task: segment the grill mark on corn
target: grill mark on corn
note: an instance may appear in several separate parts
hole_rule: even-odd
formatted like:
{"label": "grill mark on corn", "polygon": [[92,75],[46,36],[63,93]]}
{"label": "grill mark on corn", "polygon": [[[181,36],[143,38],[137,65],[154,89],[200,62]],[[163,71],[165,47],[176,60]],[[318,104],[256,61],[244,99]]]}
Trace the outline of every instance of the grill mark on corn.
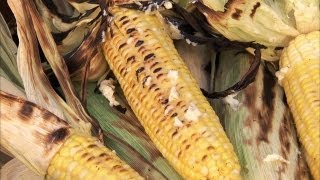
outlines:
{"label": "grill mark on corn", "polygon": [[251,12],[250,17],[253,18],[256,12],[256,11],[260,6],[261,5],[260,2],[257,2],[253,7],[252,11]]}
{"label": "grill mark on corn", "polygon": [[127,43],[126,42],[122,44],[119,46],[119,49],[123,48]]}
{"label": "grill mark on corn", "polygon": [[135,47],[137,47],[141,46],[144,42],[143,40],[138,40],[135,45]]}
{"label": "grill mark on corn", "polygon": [[243,11],[239,9],[235,8],[235,12],[232,14],[232,18],[238,20],[239,20]]}
{"label": "grill mark on corn", "polygon": [[122,22],[122,25],[124,25],[128,23],[129,21],[130,20],[126,20]]}
{"label": "grill mark on corn", "polygon": [[18,113],[21,118],[21,119],[26,120],[30,120],[28,119],[32,116],[34,109],[33,109],[35,105],[35,104],[28,101],[24,101]]}
{"label": "grill mark on corn", "polygon": [[127,63],[129,63],[131,61],[135,62],[135,56],[129,56],[131,57],[127,58]]}
{"label": "grill mark on corn", "polygon": [[54,143],[58,143],[64,140],[70,133],[69,129],[65,127],[61,127],[63,128],[60,128],[54,131],[47,136],[47,138],[46,142],[49,144]]}
{"label": "grill mark on corn", "polygon": [[127,18],[127,16],[123,16],[118,20],[121,21]]}
{"label": "grill mark on corn", "polygon": [[144,61],[147,61],[151,59],[155,58],[155,54],[153,53],[151,53],[149,54],[144,57]]}
{"label": "grill mark on corn", "polygon": [[137,69],[136,72],[136,77],[138,81],[139,79],[139,74],[145,70],[145,68],[143,67],[141,67]]}
{"label": "grill mark on corn", "polygon": [[130,28],[128,29],[127,29],[126,33],[129,34],[135,31],[137,31],[136,28]]}
{"label": "grill mark on corn", "polygon": [[157,68],[152,72],[155,73],[159,72],[162,68],[160,67],[158,68]]}
{"label": "grill mark on corn", "polygon": [[96,148],[98,146],[95,144],[91,144],[86,147],[88,148]]}

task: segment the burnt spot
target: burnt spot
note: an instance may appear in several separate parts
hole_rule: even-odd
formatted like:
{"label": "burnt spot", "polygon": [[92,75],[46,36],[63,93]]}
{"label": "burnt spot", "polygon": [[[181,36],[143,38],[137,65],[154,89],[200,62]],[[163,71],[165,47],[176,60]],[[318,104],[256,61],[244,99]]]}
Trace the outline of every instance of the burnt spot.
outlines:
{"label": "burnt spot", "polygon": [[141,46],[144,42],[143,40],[138,40],[135,45],[135,47],[137,47]]}
{"label": "burnt spot", "polygon": [[149,90],[151,90],[156,87],[156,84],[151,84],[149,88]]}
{"label": "burnt spot", "polygon": [[182,152],[180,150],[177,156],[178,156],[179,159],[182,154]]}
{"label": "burnt spot", "polygon": [[121,166],[120,165],[116,165],[112,167],[112,170],[121,169]]}
{"label": "burnt spot", "polygon": [[232,18],[236,20],[240,20],[238,19],[240,18],[243,11],[239,9],[235,8],[235,12],[232,14]]}
{"label": "burnt spot", "polygon": [[128,29],[127,29],[126,33],[129,34],[135,31],[138,31],[134,28],[130,28]]}
{"label": "burnt spot", "polygon": [[120,70],[120,74],[122,75],[125,69],[123,66]]}
{"label": "burnt spot", "polygon": [[144,54],[145,54],[146,50],[147,49],[143,46],[141,46],[138,50],[139,53]]}
{"label": "burnt spot", "polygon": [[82,154],[81,157],[81,158],[85,158],[90,154],[86,152],[87,153]]}
{"label": "burnt spot", "polygon": [[88,162],[94,160],[96,158],[92,156],[87,159]]}
{"label": "burnt spot", "polygon": [[126,20],[122,22],[122,25],[124,25],[128,23],[129,21],[130,20]]}
{"label": "burnt spot", "polygon": [[155,73],[159,72],[162,68],[160,67],[158,68],[157,68],[152,72]]}
{"label": "burnt spot", "polygon": [[42,113],[42,117],[44,120],[48,120],[52,118],[52,117],[56,117],[49,111],[45,111]]}
{"label": "burnt spot", "polygon": [[122,21],[127,18],[127,16],[123,16],[118,20],[121,21]]}
{"label": "burnt spot", "polygon": [[113,28],[110,27],[110,32],[109,30],[110,34],[110,37],[113,38],[114,37],[114,33]]}
{"label": "burnt spot", "polygon": [[171,115],[171,118],[173,118],[177,116],[179,114],[175,113]]}
{"label": "burnt spot", "polygon": [[207,149],[209,151],[216,149],[212,146],[208,146]]}
{"label": "burnt spot", "polygon": [[155,88],[154,92],[155,91],[159,91],[161,89],[159,88]]}
{"label": "burnt spot", "polygon": [[159,62],[155,62],[151,65],[150,69],[153,69],[158,63],[159,65]]}
{"label": "burnt spot", "polygon": [[291,132],[291,128],[290,119],[292,119],[292,116],[291,116],[289,111],[287,110],[283,116],[282,123],[281,121],[279,132],[279,137],[281,148],[281,155],[286,159],[287,159],[289,152],[290,154],[290,149],[291,145],[290,142]]}
{"label": "burnt spot", "polygon": [[126,42],[122,44],[119,46],[119,49],[123,48],[127,43]]}
{"label": "burnt spot", "polygon": [[54,131],[48,135],[47,140],[46,142],[50,144],[53,143],[58,143],[64,140],[69,134],[70,133],[68,128],[64,127],[60,128]]}
{"label": "burnt spot", "polygon": [[186,145],[185,149],[187,150],[192,146],[189,144],[187,145]]}
{"label": "burnt spot", "polygon": [[178,130],[175,130],[172,134],[172,138],[174,138],[174,135],[175,137],[178,133]]}
{"label": "burnt spot", "polygon": [[209,157],[206,155],[204,155],[201,160],[204,161]]}
{"label": "burnt spot", "polygon": [[277,50],[283,50],[285,48],[283,47],[275,47],[275,50],[279,51]]}
{"label": "burnt spot", "polygon": [[156,78],[158,79],[162,77],[163,75],[163,73],[159,73],[161,74],[158,74]]}
{"label": "burnt spot", "polygon": [[28,116],[29,117],[31,116],[33,112],[34,104],[28,101],[25,101],[20,109],[18,113],[22,118],[24,120],[28,120]]}
{"label": "burnt spot", "polygon": [[107,157],[109,156],[105,153],[102,153],[98,156],[102,158],[103,157]]}
{"label": "burnt spot", "polygon": [[132,19],[133,21],[137,20],[137,17],[135,17]]}
{"label": "burnt spot", "polygon": [[94,144],[93,144],[89,145],[88,144],[87,148],[94,148],[98,146]]}
{"label": "burnt spot", "polygon": [[165,100],[161,100],[161,104],[166,104],[170,101],[167,99],[163,99]]}
{"label": "burnt spot", "polygon": [[131,60],[132,61],[134,62],[135,60],[135,56],[129,56],[131,57],[127,58],[127,62],[128,64]]}
{"label": "burnt spot", "polygon": [[141,67],[136,70],[136,75],[137,81],[139,78],[138,77],[140,73],[144,71],[145,68],[143,67]]}
{"label": "burnt spot", "polygon": [[154,58],[155,56],[155,54],[153,53],[151,53],[149,54],[144,57],[144,61],[147,61]]}
{"label": "burnt spot", "polygon": [[275,95],[274,90],[273,90],[276,84],[276,80],[275,79],[272,75],[267,69],[268,68],[264,68],[263,85],[262,97],[263,105],[261,110],[258,115],[258,123],[260,127],[260,131],[258,136],[257,139],[263,141],[268,142],[268,135],[271,130],[272,130],[272,122],[269,122],[273,119],[274,109],[274,103]]}
{"label": "burnt spot", "polygon": [[258,2],[253,6],[253,10],[252,8],[250,16],[252,19],[254,15],[255,15],[256,11],[260,6],[261,5],[260,2]]}
{"label": "burnt spot", "polygon": [[297,165],[295,171],[295,180],[308,179],[310,179],[309,174],[309,170],[306,163],[304,158],[302,156],[298,155],[298,160]]}

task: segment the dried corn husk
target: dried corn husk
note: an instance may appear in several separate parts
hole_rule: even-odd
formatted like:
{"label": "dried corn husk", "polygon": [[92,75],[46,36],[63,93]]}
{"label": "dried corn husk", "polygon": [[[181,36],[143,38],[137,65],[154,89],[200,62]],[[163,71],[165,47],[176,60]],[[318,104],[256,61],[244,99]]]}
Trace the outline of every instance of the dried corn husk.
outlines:
{"label": "dried corn husk", "polygon": [[262,0],[251,0],[233,1],[219,0],[215,1],[209,0],[200,0],[202,1],[194,3],[206,18],[209,24],[217,31],[227,38],[231,40],[246,42],[256,42],[266,46],[270,49],[266,52],[262,52],[263,57],[269,60],[278,60],[279,58],[278,48],[288,46],[289,41],[301,33],[307,33],[315,30],[319,30],[320,26],[320,17],[319,0],[286,0],[282,1]]}
{"label": "dried corn husk", "polygon": [[[65,122],[55,116],[44,109],[40,108],[34,104],[12,95],[0,91],[0,97],[1,109],[0,113],[1,121],[1,145],[27,166],[39,175],[45,175],[48,166],[52,158],[63,143],[63,139],[68,137],[70,133],[70,126]],[[51,138],[56,138],[53,133],[63,129],[63,136],[59,137],[59,141]]]}
{"label": "dried corn husk", "polygon": [[18,159],[14,158],[4,165],[1,169],[1,175],[0,179],[5,180],[19,180],[41,180],[45,178],[36,174],[32,171],[20,161]]}
{"label": "dried corn husk", "polygon": [[[56,94],[55,90],[51,87],[50,83],[44,73],[41,64],[38,52],[36,35],[33,29],[32,23],[27,12],[26,7],[22,5],[21,1],[16,1],[13,3],[12,1],[8,1],[11,8],[16,18],[17,22],[17,27],[20,44],[19,45],[17,59],[18,63],[19,73],[24,75],[23,79],[25,90],[28,100],[38,104],[45,108],[50,110],[54,114],[63,119],[64,119],[64,114],[73,127],[84,133],[91,134],[91,124],[85,121],[81,118],[81,114],[74,113],[61,97]],[[56,69],[62,66],[61,64],[56,66]],[[64,71],[60,69],[60,74]],[[75,95],[74,97],[70,99],[76,99]],[[69,76],[66,73],[65,76]]]}
{"label": "dried corn husk", "polygon": [[[300,153],[300,148],[299,148],[291,114],[286,104],[283,90],[277,83],[272,71],[263,63],[260,68],[255,81],[244,90],[233,97],[224,98],[223,100],[214,101],[213,106],[221,120],[226,132],[234,146],[240,161],[242,168],[242,176],[246,179],[308,179],[308,170],[305,162]],[[224,89],[237,81],[249,66],[252,56],[247,54],[239,54],[235,51],[227,51],[221,53],[218,64],[214,85],[214,90],[217,91]]]}
{"label": "dried corn husk", "polygon": [[[94,6],[89,6],[85,9],[80,11],[74,10],[72,15],[65,15],[63,16],[57,12],[60,9],[49,9],[41,0],[35,1],[41,17],[52,33],[59,53],[64,56],[65,61],[72,79],[75,80],[82,80],[83,73],[86,68],[85,66],[89,60],[90,64],[88,80],[95,81],[107,71],[107,64],[99,48],[96,48],[100,42],[96,42],[96,38],[101,39],[99,36],[98,31],[100,25],[101,15],[101,11],[97,4],[91,4]],[[76,4],[76,2],[69,2],[72,4]]]}

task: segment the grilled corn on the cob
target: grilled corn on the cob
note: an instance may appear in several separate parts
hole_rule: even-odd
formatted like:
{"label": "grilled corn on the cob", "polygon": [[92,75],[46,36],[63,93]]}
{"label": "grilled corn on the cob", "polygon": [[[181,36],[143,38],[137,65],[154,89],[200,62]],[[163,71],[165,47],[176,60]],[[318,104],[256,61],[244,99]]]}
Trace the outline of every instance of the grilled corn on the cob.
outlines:
{"label": "grilled corn on the cob", "polygon": [[171,39],[165,30],[164,26],[158,18],[158,11],[150,14],[139,11],[122,8],[114,6],[109,8],[108,13],[113,17],[109,27],[106,33],[106,39],[103,45],[103,51],[110,66],[118,80],[131,107],[148,134],[157,147],[164,156],[183,177],[189,179],[212,179],[219,178],[240,179],[240,167],[235,153],[232,146],[223,130],[215,113],[198,87],[194,79],[178,54]]}
{"label": "grilled corn on the cob", "polygon": [[306,158],[311,170],[311,172],[315,179],[320,179],[319,169],[320,169],[320,113],[320,41],[319,43],[320,35],[320,31],[315,31],[308,34],[299,35],[290,43],[288,47],[283,50],[280,61],[280,66],[281,70],[278,74],[279,79],[285,90],[289,106],[293,114],[298,133],[303,146],[306,152]]}
{"label": "grilled corn on the cob", "polygon": [[143,179],[140,175],[122,161],[112,152],[103,146],[98,139],[84,134],[77,133],[65,122],[46,110],[38,107],[32,103],[0,91],[1,115],[1,145],[39,175],[44,175],[49,179]]}

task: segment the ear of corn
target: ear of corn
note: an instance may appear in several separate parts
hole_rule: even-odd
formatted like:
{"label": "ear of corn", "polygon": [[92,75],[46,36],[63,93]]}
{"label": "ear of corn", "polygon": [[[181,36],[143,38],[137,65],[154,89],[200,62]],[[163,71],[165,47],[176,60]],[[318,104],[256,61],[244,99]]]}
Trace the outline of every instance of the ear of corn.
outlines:
{"label": "ear of corn", "polygon": [[172,41],[157,17],[157,14],[148,14],[138,11],[115,7],[110,7],[109,12],[113,17],[109,28],[106,33],[106,40],[103,45],[103,50],[110,66],[118,80],[131,107],[153,142],[164,156],[179,173],[185,178],[191,179],[216,178],[223,178],[240,179],[240,167],[232,146],[224,132],[215,113],[201,92],[192,76],[175,49]]}
{"label": "ear of corn", "polygon": [[83,134],[76,133],[68,124],[48,111],[39,107],[32,103],[0,91],[1,112],[1,145],[30,168],[40,175],[45,175],[49,179],[100,179],[117,179],[121,178],[128,179],[143,179],[139,174],[132,169],[118,158],[112,151],[104,147],[97,138]]}
{"label": "ear of corn", "polygon": [[95,138],[77,134],[73,134],[71,137],[66,140],[61,148],[53,158],[48,168],[46,178],[49,179],[106,179],[110,180],[123,179],[143,179],[139,174],[132,169],[118,158],[116,154],[104,147],[104,145],[100,143],[98,139]]}
{"label": "ear of corn", "polygon": [[315,31],[310,33],[301,35],[291,42],[288,47],[283,50],[280,61],[280,72],[278,73],[279,81],[284,87],[288,103],[294,117],[300,140],[306,152],[306,156],[308,164],[315,179],[320,179],[319,168],[320,170],[320,133],[319,129],[320,125],[320,53],[320,31]]}

